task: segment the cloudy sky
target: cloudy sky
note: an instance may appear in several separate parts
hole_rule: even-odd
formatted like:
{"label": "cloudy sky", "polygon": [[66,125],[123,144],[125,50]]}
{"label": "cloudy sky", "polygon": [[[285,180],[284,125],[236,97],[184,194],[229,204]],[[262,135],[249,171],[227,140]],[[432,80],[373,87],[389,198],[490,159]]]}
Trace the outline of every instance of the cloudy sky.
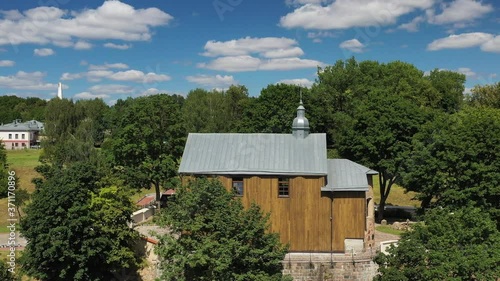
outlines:
{"label": "cloudy sky", "polygon": [[467,77],[466,88],[479,84],[490,84],[500,81],[500,3],[495,0],[265,0],[102,1],[53,0],[49,1],[2,1],[0,8],[0,95],[34,96],[49,99],[56,95],[58,81],[63,83],[65,97],[79,99],[99,97],[111,104],[118,99],[162,92],[184,94],[198,87],[209,89],[223,89],[234,83],[248,86],[251,95],[256,96],[266,85],[281,82],[309,86],[315,81],[317,68],[355,56],[357,60],[376,60],[382,62],[400,60],[412,63],[422,70],[427,71],[437,68],[463,72]]}

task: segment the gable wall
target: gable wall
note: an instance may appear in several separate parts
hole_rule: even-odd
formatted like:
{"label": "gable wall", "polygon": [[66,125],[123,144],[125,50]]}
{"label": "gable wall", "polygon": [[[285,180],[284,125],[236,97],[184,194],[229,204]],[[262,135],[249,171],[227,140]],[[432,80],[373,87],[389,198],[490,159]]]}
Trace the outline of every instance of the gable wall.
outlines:
{"label": "gable wall", "polygon": [[[301,252],[344,252],[344,242],[345,238],[356,239],[364,239],[366,227],[366,207],[365,192],[341,192],[333,194],[333,202],[331,192],[321,192],[321,188],[325,183],[325,177],[294,177],[290,179],[290,195],[287,199],[278,197],[278,177],[249,176],[244,178],[244,195],[240,198],[245,207],[249,207],[252,202],[260,205],[263,211],[270,213],[271,231],[280,233],[281,242],[290,244],[290,251]],[[220,180],[229,191],[232,187],[231,177],[219,176]]]}

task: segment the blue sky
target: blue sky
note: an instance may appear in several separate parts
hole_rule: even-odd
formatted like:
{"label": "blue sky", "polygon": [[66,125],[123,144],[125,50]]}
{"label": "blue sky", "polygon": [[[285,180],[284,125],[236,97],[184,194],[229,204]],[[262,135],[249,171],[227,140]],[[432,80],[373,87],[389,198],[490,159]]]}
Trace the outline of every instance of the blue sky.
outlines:
{"label": "blue sky", "polygon": [[175,93],[184,95],[198,87],[208,89],[226,89],[232,84],[244,84],[255,97],[268,85],[281,82],[309,86],[314,82],[318,65],[322,67],[355,56],[357,60],[376,60],[382,62],[399,60],[411,63],[425,72],[437,68],[461,72],[467,75],[466,91],[478,84],[491,84],[500,81],[500,8],[497,0],[265,0],[101,1],[51,0],[23,1],[2,1],[0,8],[0,95],[34,96],[49,99],[56,95],[58,81],[64,83],[64,97],[78,99],[100,97],[112,105],[117,99],[159,93]]}

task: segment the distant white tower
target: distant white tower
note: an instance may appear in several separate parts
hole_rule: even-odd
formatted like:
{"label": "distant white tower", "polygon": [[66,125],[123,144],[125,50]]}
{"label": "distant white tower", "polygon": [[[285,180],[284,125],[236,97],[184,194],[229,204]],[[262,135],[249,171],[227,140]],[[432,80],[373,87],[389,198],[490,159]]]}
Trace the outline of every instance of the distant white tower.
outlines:
{"label": "distant white tower", "polygon": [[58,91],[57,96],[59,99],[63,99],[62,88],[62,84],[60,81],[58,84]]}

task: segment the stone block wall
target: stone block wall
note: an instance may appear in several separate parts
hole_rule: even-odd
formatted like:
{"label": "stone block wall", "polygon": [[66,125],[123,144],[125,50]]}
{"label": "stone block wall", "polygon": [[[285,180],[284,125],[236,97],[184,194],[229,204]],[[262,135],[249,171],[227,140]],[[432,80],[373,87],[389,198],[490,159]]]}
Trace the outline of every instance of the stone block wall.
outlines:
{"label": "stone block wall", "polygon": [[360,258],[355,257],[353,258],[344,258],[340,259],[336,258],[331,261],[322,261],[318,260],[314,261],[303,261],[285,260],[283,263],[283,274],[292,276],[294,281],[371,281],[376,274],[379,266],[370,259]]}

